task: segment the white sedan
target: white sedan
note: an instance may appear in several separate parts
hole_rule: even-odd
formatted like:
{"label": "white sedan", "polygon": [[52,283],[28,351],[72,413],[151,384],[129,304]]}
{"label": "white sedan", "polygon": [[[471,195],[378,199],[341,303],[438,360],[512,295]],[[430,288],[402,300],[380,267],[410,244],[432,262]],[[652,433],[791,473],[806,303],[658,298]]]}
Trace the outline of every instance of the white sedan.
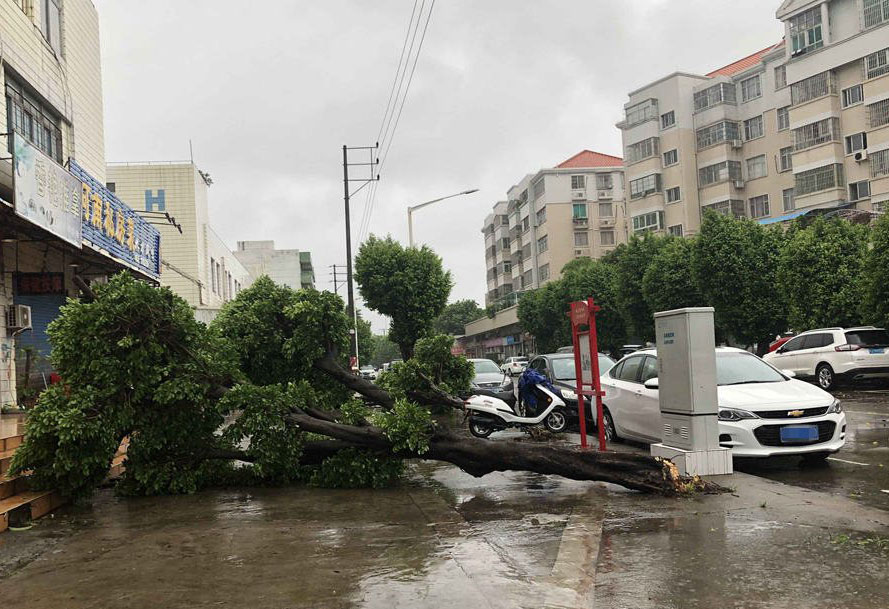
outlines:
{"label": "white sedan", "polygon": [[[781,372],[754,355],[739,349],[720,347],[716,351],[719,444],[724,447],[730,447],[735,457],[765,457],[775,455],[798,455],[814,459],[822,459],[839,450],[845,444],[846,420],[839,402],[832,395],[810,384],[791,378],[792,374]],[[600,378],[605,391],[604,410],[606,436],[610,439],[627,438],[649,443],[660,442],[662,425],[658,401],[657,354],[655,349],[643,349],[625,357]]]}

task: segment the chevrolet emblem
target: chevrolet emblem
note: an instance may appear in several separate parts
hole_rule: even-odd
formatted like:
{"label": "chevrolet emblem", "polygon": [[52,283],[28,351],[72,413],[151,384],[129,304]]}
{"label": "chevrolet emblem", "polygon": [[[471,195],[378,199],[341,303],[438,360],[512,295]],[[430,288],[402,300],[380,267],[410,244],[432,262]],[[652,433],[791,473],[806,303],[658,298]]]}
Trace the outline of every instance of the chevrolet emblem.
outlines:
{"label": "chevrolet emblem", "polygon": [[792,411],[788,411],[787,415],[790,417],[799,417],[803,415],[805,411],[803,410],[790,410]]}

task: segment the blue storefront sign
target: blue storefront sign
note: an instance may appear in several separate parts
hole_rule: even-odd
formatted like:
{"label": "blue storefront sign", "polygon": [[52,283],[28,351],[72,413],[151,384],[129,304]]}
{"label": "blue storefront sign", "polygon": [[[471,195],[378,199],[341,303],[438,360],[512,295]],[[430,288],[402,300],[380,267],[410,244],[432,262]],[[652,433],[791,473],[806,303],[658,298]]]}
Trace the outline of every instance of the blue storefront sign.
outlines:
{"label": "blue storefront sign", "polygon": [[160,271],[160,234],[158,230],[108,190],[105,185],[95,179],[74,161],[69,160],[69,171],[82,182],[81,209],[82,237],[85,244],[154,279],[159,279]]}

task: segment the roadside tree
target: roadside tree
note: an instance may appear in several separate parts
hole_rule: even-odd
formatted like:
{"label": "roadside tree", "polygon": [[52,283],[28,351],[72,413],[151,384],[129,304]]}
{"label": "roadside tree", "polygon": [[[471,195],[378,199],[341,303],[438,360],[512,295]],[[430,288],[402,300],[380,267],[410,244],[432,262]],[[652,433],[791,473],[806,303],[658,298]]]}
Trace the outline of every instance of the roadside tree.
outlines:
{"label": "roadside tree", "polygon": [[486,316],[486,311],[478,306],[474,300],[468,299],[464,299],[447,305],[442,313],[433,321],[433,328],[437,333],[458,336],[464,334],[466,324]]}
{"label": "roadside tree", "polygon": [[653,312],[689,307],[705,306],[705,301],[700,291],[694,272],[692,259],[694,255],[695,247],[694,238],[670,238],[650,261],[643,275],[642,289],[647,308]]}
{"label": "roadside tree", "polygon": [[866,257],[863,281],[864,298],[862,308],[862,317],[871,323],[883,327],[889,327],[889,214],[883,214],[872,230],[871,246]]}

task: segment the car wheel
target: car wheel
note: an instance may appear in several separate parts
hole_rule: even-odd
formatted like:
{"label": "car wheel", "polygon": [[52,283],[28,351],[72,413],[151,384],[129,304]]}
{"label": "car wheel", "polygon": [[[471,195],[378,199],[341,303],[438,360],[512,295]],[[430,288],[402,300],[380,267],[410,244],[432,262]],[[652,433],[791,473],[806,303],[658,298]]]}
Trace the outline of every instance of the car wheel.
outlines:
{"label": "car wheel", "polygon": [[493,431],[493,426],[485,422],[477,420],[470,420],[469,427],[470,433],[474,436],[483,439],[489,437]]}
{"label": "car wheel", "polygon": [[612,415],[607,408],[603,408],[603,425],[605,433],[605,439],[610,442],[619,441],[620,439],[617,434]]}
{"label": "car wheel", "polygon": [[830,365],[826,364],[820,364],[816,370],[816,379],[819,387],[824,390],[831,390],[835,385],[835,377],[834,372]]}
{"label": "car wheel", "polygon": [[556,433],[561,433],[567,428],[567,419],[564,412],[558,408],[549,414],[544,421],[545,427],[550,431]]}

